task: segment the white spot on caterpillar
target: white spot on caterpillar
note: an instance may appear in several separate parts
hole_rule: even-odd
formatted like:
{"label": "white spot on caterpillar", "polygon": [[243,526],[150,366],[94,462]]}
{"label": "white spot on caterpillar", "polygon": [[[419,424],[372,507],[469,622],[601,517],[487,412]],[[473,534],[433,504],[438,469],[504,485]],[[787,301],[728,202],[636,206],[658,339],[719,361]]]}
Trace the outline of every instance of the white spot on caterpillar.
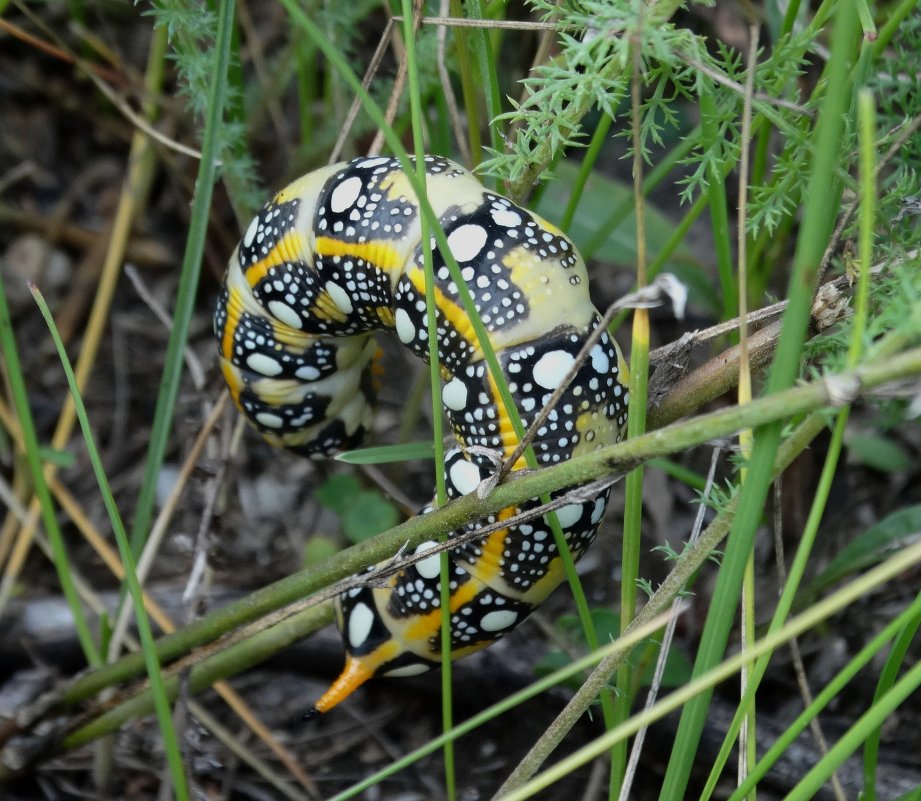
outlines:
{"label": "white spot on caterpillar", "polygon": [[348,314],[352,313],[353,307],[351,299],[346,290],[337,284],[331,281],[326,283],[325,287],[326,291],[335,304],[343,313]]}
{"label": "white spot on caterpillar", "polygon": [[348,622],[348,639],[351,647],[356,648],[360,647],[366,640],[371,630],[374,620],[374,615],[370,608],[364,603],[358,603],[352,610]]}
{"label": "white spot on caterpillar", "polygon": [[556,510],[557,517],[560,524],[563,529],[567,529],[573,526],[582,517],[582,508],[581,504],[569,504]]}
{"label": "white spot on caterpillar", "polygon": [[256,421],[262,425],[269,428],[280,428],[284,422],[282,418],[275,414],[267,412],[261,412],[255,415]]}
{"label": "white spot on caterpillar", "polygon": [[458,262],[467,262],[476,257],[487,242],[487,232],[482,226],[471,224],[465,224],[455,229],[448,237],[449,248]]}
{"label": "white spot on caterpillar", "polygon": [[384,672],[382,675],[389,677],[407,677],[421,674],[429,671],[431,668],[425,664],[417,663],[396,668]]}
{"label": "white spot on caterpillar", "polygon": [[351,176],[337,185],[331,194],[329,203],[330,209],[333,213],[341,213],[353,206],[355,202],[361,193],[363,185],[361,178],[357,176]]}
{"label": "white spot on caterpillar", "polygon": [[480,622],[481,628],[485,631],[493,632],[508,628],[515,624],[518,618],[518,613],[511,610],[499,610],[490,612],[483,616]]}
{"label": "white spot on caterpillar", "polygon": [[[435,554],[420,561],[415,564],[416,569],[421,576],[426,579],[435,579],[440,573],[440,554]],[[414,552],[416,554],[423,552],[437,545],[436,541],[427,541],[418,545]]]}
{"label": "white spot on caterpillar", "polygon": [[601,344],[596,344],[591,350],[590,355],[592,366],[595,371],[600,374],[607,374],[610,368],[610,361]]}
{"label": "white spot on caterpillar", "polygon": [[259,227],[260,217],[255,216],[248,227],[244,237],[243,243],[246,248],[250,248],[254,240]]}
{"label": "white spot on caterpillar", "polygon": [[282,365],[275,359],[270,356],[259,353],[252,353],[247,358],[246,362],[248,367],[260,374],[269,377],[275,376],[282,372]]}
{"label": "white spot on caterpillar", "polygon": [[391,161],[390,157],[382,156],[365,159],[357,163],[355,166],[365,168],[371,168],[385,164]]}
{"label": "white spot on caterpillar", "polygon": [[476,465],[465,460],[459,460],[452,465],[449,472],[451,483],[462,496],[474,491],[479,486],[481,479],[480,472]]}
{"label": "white spot on caterpillar", "polygon": [[454,411],[459,411],[464,409],[467,405],[468,391],[466,385],[459,379],[455,377],[443,387],[442,394],[443,404],[448,408]]}
{"label": "white spot on caterpillar", "polygon": [[603,516],[605,510],[606,502],[604,498],[597,498],[594,503],[594,508],[591,517],[591,522],[593,525],[597,525]]}
{"label": "white spot on caterpillar", "polygon": [[300,379],[306,381],[314,381],[320,377],[320,371],[316,368],[309,365],[304,365],[296,371],[295,376]]}
{"label": "white spot on caterpillar", "polygon": [[300,316],[293,308],[281,301],[275,300],[268,301],[267,307],[270,313],[281,322],[293,328],[301,329],[303,324]]}
{"label": "white spot on caterpillar", "polygon": [[564,378],[574,362],[574,357],[568,352],[556,350],[548,352],[541,357],[534,367],[533,373],[535,381],[541,386],[547,389],[556,389]]}
{"label": "white spot on caterpillar", "polygon": [[519,226],[522,222],[521,216],[515,212],[507,209],[501,210],[494,210],[491,215],[494,222],[500,226],[512,228]]}
{"label": "white spot on caterpillar", "polygon": [[414,340],[416,333],[416,329],[406,310],[401,308],[396,311],[394,318],[396,330],[399,338],[403,344],[409,344]]}

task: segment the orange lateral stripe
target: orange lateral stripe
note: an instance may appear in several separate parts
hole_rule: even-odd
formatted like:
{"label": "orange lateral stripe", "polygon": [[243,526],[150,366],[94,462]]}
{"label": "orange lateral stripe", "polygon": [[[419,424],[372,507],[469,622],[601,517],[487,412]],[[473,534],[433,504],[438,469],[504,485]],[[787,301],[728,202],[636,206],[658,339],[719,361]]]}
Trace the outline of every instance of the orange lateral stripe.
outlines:
{"label": "orange lateral stripe", "polygon": [[344,256],[361,259],[378,269],[387,272],[401,268],[403,259],[400,253],[384,241],[379,240],[361,243],[347,242],[334,238],[321,236],[316,239],[315,246],[316,253],[321,256]]}
{"label": "orange lateral stripe", "polygon": [[[500,576],[500,564],[505,548],[505,540],[508,534],[508,528],[502,528],[490,534],[481,546],[482,556],[476,561],[475,565],[465,568],[471,571],[475,571],[477,578],[489,586],[491,580]],[[498,512],[497,519],[502,522],[513,516],[516,511],[514,507],[508,507]]]}
{"label": "orange lateral stripe", "polygon": [[[427,640],[437,632],[441,624],[441,608],[436,608],[421,617],[407,628],[404,639],[410,642],[421,640]],[[451,596],[449,608],[452,613],[477,596],[478,588],[474,579],[460,586]]]}

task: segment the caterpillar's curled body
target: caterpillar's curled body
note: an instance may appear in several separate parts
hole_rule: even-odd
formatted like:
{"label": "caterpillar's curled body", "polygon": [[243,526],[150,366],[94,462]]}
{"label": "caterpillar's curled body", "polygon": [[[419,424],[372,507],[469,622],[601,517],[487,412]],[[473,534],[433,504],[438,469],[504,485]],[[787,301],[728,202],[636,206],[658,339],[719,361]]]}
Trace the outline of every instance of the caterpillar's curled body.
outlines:
{"label": "caterpillar's curled body", "polygon": [[[316,459],[357,445],[370,422],[374,391],[369,375],[376,348],[369,331],[394,329],[402,342],[424,360],[429,356],[425,285],[417,199],[397,159],[372,156],[334,165],[306,175],[277,194],[254,219],[231,260],[215,318],[223,372],[238,408],[269,442]],[[443,158],[426,157],[426,189],[499,360],[522,423],[527,427],[563,380],[600,318],[589,300],[585,265],[570,241],[550,223],[483,187],[470,172]],[[452,658],[476,651],[497,640],[520,622],[563,580],[562,567],[548,522],[542,516],[449,550]],[[435,555],[402,570],[381,586],[353,589],[337,601],[337,617],[348,655],[344,672],[315,706],[325,712],[372,675],[409,675],[436,667],[440,660],[440,607],[439,558]],[[445,472],[449,498],[469,493],[495,469],[492,460],[467,448],[481,446],[508,458],[519,442],[442,256],[434,250],[434,263],[438,353],[443,380],[442,399],[459,445],[446,455]],[[617,346],[604,332],[532,442],[539,463],[552,464],[619,440],[625,422],[627,398]],[[578,558],[593,540],[608,500],[606,491],[596,498],[562,507],[556,513],[574,558]],[[535,500],[485,520],[489,524],[539,504]]]}

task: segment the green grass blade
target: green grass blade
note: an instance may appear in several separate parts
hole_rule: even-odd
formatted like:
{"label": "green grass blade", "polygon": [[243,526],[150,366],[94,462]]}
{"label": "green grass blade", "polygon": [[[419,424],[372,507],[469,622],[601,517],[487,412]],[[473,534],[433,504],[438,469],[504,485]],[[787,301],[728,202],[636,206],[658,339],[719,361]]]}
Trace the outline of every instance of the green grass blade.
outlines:
{"label": "green grass blade", "polygon": [[[827,94],[814,133],[815,152],[801,234],[797,243],[788,295],[789,301],[777,350],[768,378],[767,395],[791,386],[796,376],[809,320],[816,273],[832,230],[841,189],[835,177],[844,134],[843,117],[849,102],[848,72],[852,61],[856,16],[850,3],[843,3],[837,7],[833,31]],[[781,425],[773,424],[757,429],[747,480],[742,488],[738,514],[733,522],[694,668],[695,678],[719,662],[725,648],[733,621],[745,566],[761,516],[771,479],[771,468],[781,435]],[[712,692],[706,692],[690,702],[683,712],[659,799],[684,799]]]}
{"label": "green grass blade", "polygon": [[[443,506],[447,500],[444,459],[443,416],[441,406],[441,383],[434,268],[432,248],[427,245],[431,239],[429,231],[430,221],[424,215],[420,220],[420,239],[422,245],[427,320],[433,438],[435,449],[436,507]],[[415,157],[416,175],[425,195],[426,177],[422,106],[418,64],[416,58],[412,3],[408,0],[402,0],[403,27]],[[441,650],[442,724],[444,732],[453,728],[453,704],[451,658],[451,597],[450,584],[451,566],[448,552],[440,555],[440,607],[441,619],[440,642]],[[446,742],[443,750],[446,793],[449,801],[456,799],[456,785],[453,743]]]}
{"label": "green grass blade", "polygon": [[[730,228],[725,183],[720,175],[711,175],[707,195],[723,305],[722,320],[733,319],[738,313],[738,292],[731,248],[732,234]],[[703,148],[707,146],[708,141],[712,142],[719,133],[716,111],[716,102],[712,93],[703,93],[700,98]]]}
{"label": "green grass blade", "polygon": [[[701,132],[700,125],[690,132],[655,165],[644,178],[643,191],[646,196],[663,181],[677,164],[697,145]],[[607,218],[598,228],[594,236],[581,247],[583,257],[588,261],[604,246],[611,234],[624,222],[634,209],[634,200],[630,196],[612,210]],[[677,247],[681,240],[677,240],[672,249]]]}
{"label": "green grass blade", "polygon": [[0,273],[0,345],[5,363],[5,370],[22,437],[23,448],[32,479],[33,490],[39,502],[43,523],[52,549],[53,559],[61,587],[71,613],[79,642],[89,665],[98,666],[102,660],[93,638],[76,589],[65,544],[58,525],[54,504],[45,476],[41,455],[42,449],[38,442],[11,322],[4,284]]}
{"label": "green grass blade", "polygon": [[[645,467],[640,466],[628,473],[625,483],[625,507],[623,523],[620,600],[620,633],[624,634],[636,615],[642,528]],[[636,286],[642,288],[648,284],[646,218],[643,185],[643,163],[641,138],[642,88],[640,35],[637,31],[631,50],[633,65],[631,80],[631,117],[636,238],[637,253],[636,270]],[[627,434],[628,440],[645,434],[648,395],[650,326],[648,308],[634,309],[631,342]],[[613,720],[619,723],[629,718],[633,699],[634,670],[628,661],[617,672]],[[626,741],[620,741],[612,748],[609,796],[612,800],[620,795],[628,757]]]}
{"label": "green grass blade", "polygon": [[345,801],[363,791],[413,764],[439,748],[444,742],[456,740],[519,705],[584,672],[615,651],[625,651],[646,640],[665,624],[664,616],[623,637],[585,655],[543,677],[469,718],[449,731],[431,740],[392,764],[370,776],[328,801]]}
{"label": "green grass blade", "polygon": [[[452,28],[457,60],[457,66],[460,76],[465,115],[467,120],[468,141],[471,163],[468,168],[473,169],[482,161],[482,150],[480,108],[478,100],[477,82],[474,76],[474,69],[471,58],[472,47],[469,41],[469,31],[463,27]],[[461,0],[450,0],[450,14],[455,17],[465,17]]]}
{"label": "green grass blade", "polygon": [[[495,151],[501,151],[503,143],[498,126],[500,122],[496,119],[502,114],[501,97],[498,81],[498,69],[496,64],[490,39],[490,30],[483,28],[474,28],[467,33],[476,61],[476,70],[479,74],[479,84],[485,87],[486,112],[489,120],[490,147]],[[470,17],[476,19],[486,19],[480,0],[467,0],[466,4]]]}
{"label": "green grass blade", "polygon": [[[873,704],[878,704],[894,685],[900,669],[904,663],[909,649],[921,625],[921,609],[914,616],[906,622],[895,641],[881,673],[873,699]],[[878,727],[870,733],[866,741],[864,751],[864,784],[862,801],[876,801],[876,775],[880,743],[882,735],[882,727]]]}
{"label": "green grass blade", "polygon": [[742,801],[806,728],[811,720],[815,718],[825,707],[841,694],[846,686],[898,633],[900,628],[904,628],[921,614],[921,594],[919,594],[910,606],[888,624],[873,638],[831,679],[813,701],[782,734],[752,769],[749,775],[732,794],[729,801]]}
{"label": "green grass blade", "polygon": [[829,751],[807,774],[786,797],[785,801],[808,801],[814,798],[817,792],[833,773],[864,741],[870,732],[880,728],[893,712],[921,687],[921,663],[918,663],[882,697],[876,700],[873,705],[839,740]]}
{"label": "green grass blade", "polygon": [[150,623],[144,604],[141,586],[136,574],[135,559],[96,446],[84,405],[62,341],[59,336],[50,311],[39,291],[33,287],[33,294],[50,331],[69,385],[79,423],[100,491],[116,540],[125,571],[125,579],[133,605],[145,663],[153,694],[156,713],[176,797],[181,801],[188,801],[189,793],[181,753],[171,715],[170,703],[166,694]]}
{"label": "green grass blade", "polygon": [[156,405],[141,487],[135,511],[130,539],[132,554],[139,555],[148,534],[153,512],[157,479],[165,456],[183,369],[183,355],[187,341],[197,293],[214,184],[216,179],[219,131],[223,120],[233,28],[233,0],[221,0],[219,6],[218,31],[214,49],[213,78],[207,107],[195,196],[192,204],[189,227],[163,372]]}
{"label": "green grass blade", "polygon": [[412,460],[431,459],[435,458],[435,442],[430,441],[406,443],[388,446],[378,446],[353,450],[337,455],[335,459],[344,463],[362,465],[402,462]]}
{"label": "green grass blade", "polygon": [[[601,150],[606,143],[608,133],[613,122],[612,115],[604,114],[599,121],[587,150],[579,165],[579,170],[571,189],[571,193],[561,218],[560,227],[564,230],[570,230],[587,181],[591,174]],[[583,254],[586,259],[589,257]]]}

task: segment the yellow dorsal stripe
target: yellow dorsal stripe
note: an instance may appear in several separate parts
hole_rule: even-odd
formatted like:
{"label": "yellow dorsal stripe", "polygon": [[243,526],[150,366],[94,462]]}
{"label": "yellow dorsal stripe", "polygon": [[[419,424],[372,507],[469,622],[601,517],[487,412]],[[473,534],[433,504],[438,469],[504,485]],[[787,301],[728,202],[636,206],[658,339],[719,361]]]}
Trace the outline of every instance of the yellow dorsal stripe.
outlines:
{"label": "yellow dorsal stripe", "polygon": [[243,384],[238,371],[229,360],[221,358],[220,363],[221,371],[226,382],[232,398],[235,404],[239,405],[239,396],[243,388]]}
{"label": "yellow dorsal stripe", "polygon": [[346,322],[347,316],[332,299],[327,291],[324,290],[318,293],[311,308],[314,315],[324,320],[339,322]]}
{"label": "yellow dorsal stripe", "polygon": [[[435,305],[445,318],[455,329],[459,335],[474,348],[478,354],[480,351],[476,334],[465,311],[446,296],[438,286],[435,286]],[[425,278],[423,269],[416,267],[409,271],[408,276],[415,289],[421,296],[425,298]]]}
{"label": "yellow dorsal stripe", "polygon": [[387,272],[391,272],[400,268],[403,263],[403,258],[400,252],[385,242],[380,240],[361,243],[348,242],[328,237],[321,237],[316,238],[315,249],[318,256],[343,256],[361,259],[378,269]]}
{"label": "yellow dorsal stripe", "polygon": [[303,260],[308,252],[306,238],[300,233],[296,231],[288,231],[276,243],[263,258],[248,266],[244,267],[245,276],[250,286],[254,288],[268,273],[271,269],[285,262]]}
{"label": "yellow dorsal stripe", "polygon": [[235,287],[231,287],[229,291],[229,296],[225,307],[227,316],[221,343],[221,354],[227,361],[232,361],[233,357],[233,345],[236,329],[239,322],[243,306],[242,300],[239,289]]}
{"label": "yellow dorsal stripe", "polygon": [[[510,456],[518,445],[519,440],[507,408],[503,400],[491,371],[487,370],[491,393],[497,408],[499,432],[503,446],[504,457]],[[522,455],[512,469],[522,469],[527,466],[526,461]]]}

